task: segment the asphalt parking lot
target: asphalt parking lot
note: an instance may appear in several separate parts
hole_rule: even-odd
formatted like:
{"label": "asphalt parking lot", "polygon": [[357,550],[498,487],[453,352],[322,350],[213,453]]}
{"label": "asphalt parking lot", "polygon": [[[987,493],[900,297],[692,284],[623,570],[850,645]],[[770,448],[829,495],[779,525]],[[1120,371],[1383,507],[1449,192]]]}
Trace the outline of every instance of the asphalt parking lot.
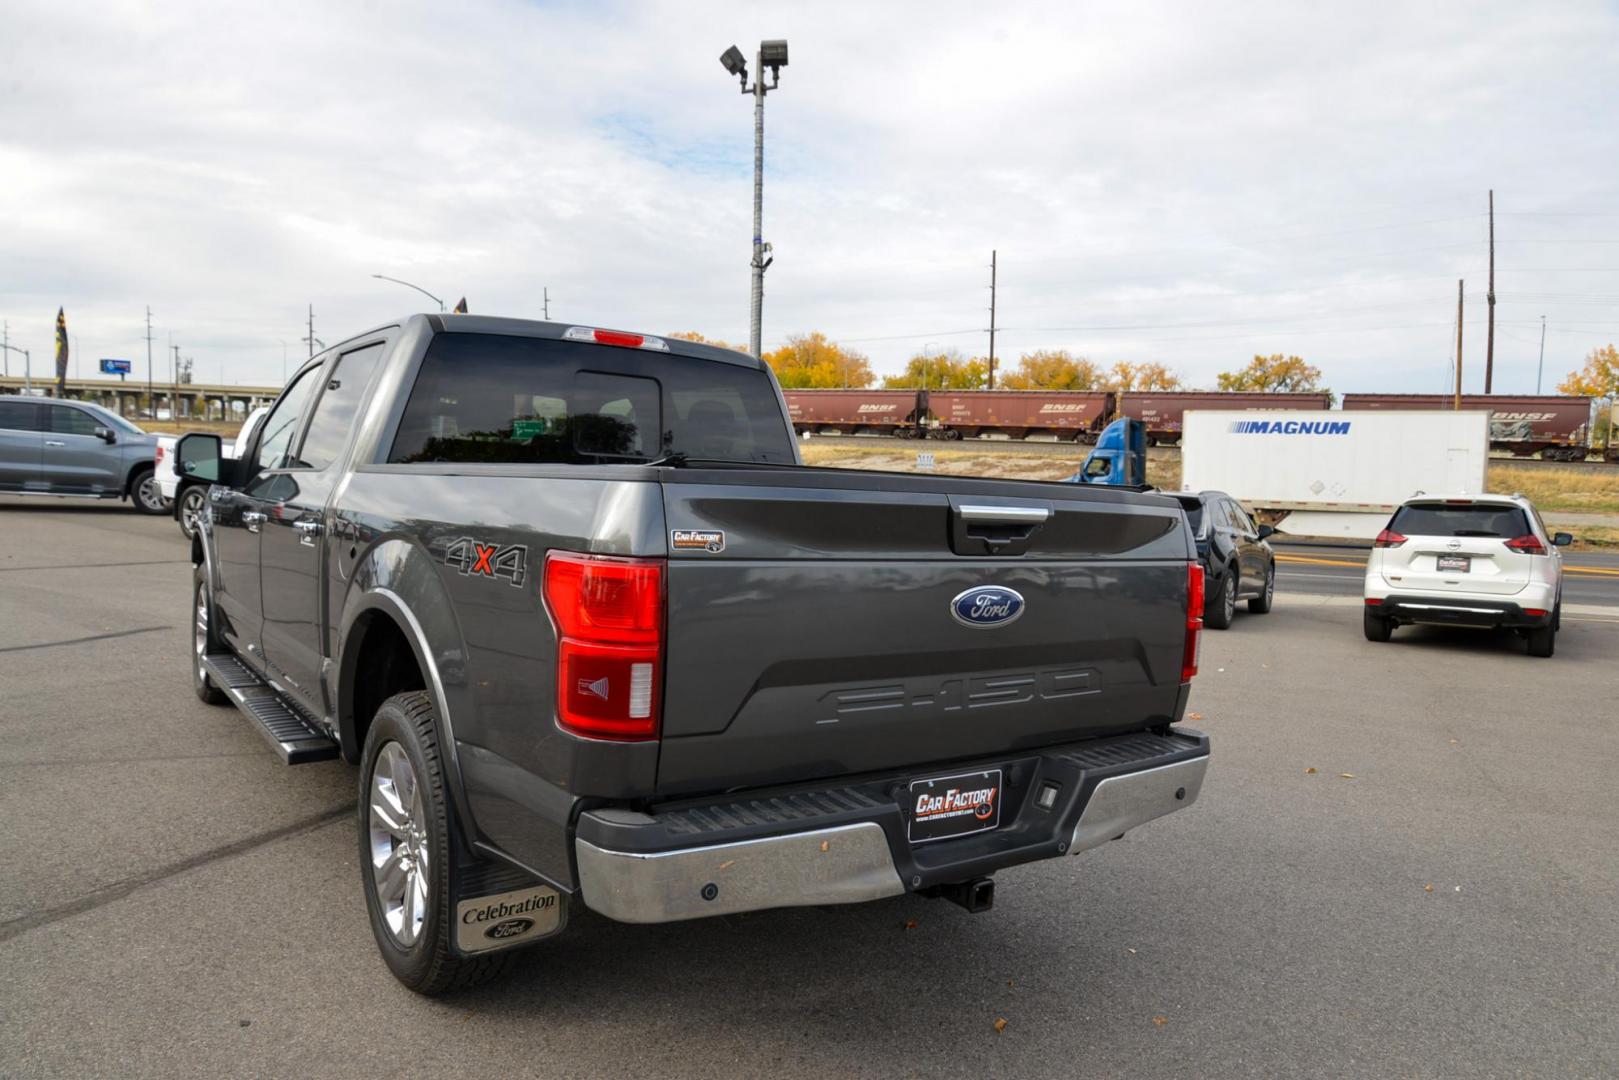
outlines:
{"label": "asphalt parking lot", "polygon": [[981,916],[912,896],[857,907],[770,912],[658,927],[619,926],[576,909],[569,932],[533,950],[513,978],[460,997],[425,1001],[398,987],[375,954],[360,895],[352,821],[355,773],[337,762],[286,769],[234,710],[200,704],[187,678],[189,559],[172,521],[138,517],[119,505],[0,501],[0,1031],[0,1073],[8,1076],[255,1075],[875,1076],[1612,1075],[1619,1073],[1619,864],[1609,763],[1619,756],[1619,608],[1593,593],[1566,617],[1554,659],[1529,659],[1516,638],[1406,629],[1388,646],[1362,640],[1357,599],[1308,582],[1310,563],[1287,568],[1274,612],[1207,635],[1191,707],[1214,740],[1214,762],[1198,805],[1089,854],[1002,873],[994,910]]}

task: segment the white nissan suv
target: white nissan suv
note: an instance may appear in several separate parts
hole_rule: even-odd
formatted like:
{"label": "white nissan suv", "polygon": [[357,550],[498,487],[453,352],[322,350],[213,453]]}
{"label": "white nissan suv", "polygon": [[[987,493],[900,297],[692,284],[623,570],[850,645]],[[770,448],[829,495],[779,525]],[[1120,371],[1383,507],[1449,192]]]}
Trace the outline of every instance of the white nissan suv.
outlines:
{"label": "white nissan suv", "polygon": [[1465,497],[1417,496],[1402,504],[1376,539],[1368,560],[1364,584],[1364,634],[1368,640],[1387,643],[1394,628],[1409,623],[1516,629],[1527,639],[1530,656],[1551,657],[1559,624],[1562,583],[1561,547],[1573,542],[1569,533],[1549,534],[1533,505],[1521,495],[1478,495]]}

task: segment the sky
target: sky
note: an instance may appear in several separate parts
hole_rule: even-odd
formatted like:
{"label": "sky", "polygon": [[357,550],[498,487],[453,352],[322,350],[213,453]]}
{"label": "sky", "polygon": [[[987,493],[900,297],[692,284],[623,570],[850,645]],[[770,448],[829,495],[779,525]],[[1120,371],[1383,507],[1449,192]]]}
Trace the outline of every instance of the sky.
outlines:
{"label": "sky", "polygon": [[734,42],[751,58],[760,38],[787,38],[791,60],[766,103],[765,237],[775,248],[765,287],[764,345],[815,329],[867,354],[882,375],[920,351],[988,352],[990,252],[998,252],[996,358],[1060,347],[1098,362],[1159,361],[1201,388],[1258,353],[1300,354],[1339,392],[1442,392],[1453,376],[1457,281],[1465,277],[1464,371],[1469,392],[1483,389],[1489,189],[1496,198],[1496,392],[1534,392],[1544,314],[1546,391],[1619,330],[1619,5],[1611,3],[1334,4],[606,3],[232,3],[9,0],[0,51],[0,309],[10,344],[31,350],[34,374],[49,372],[56,308],[65,306],[79,370],[89,375],[100,357],[130,358],[144,378],[150,305],[155,378],[167,381],[171,340],[203,380],[276,385],[307,351],[307,310],[325,344],[436,303],[372,274],[400,277],[480,313],[541,317],[547,292],[554,321],[747,342],[753,107],[717,59]]}

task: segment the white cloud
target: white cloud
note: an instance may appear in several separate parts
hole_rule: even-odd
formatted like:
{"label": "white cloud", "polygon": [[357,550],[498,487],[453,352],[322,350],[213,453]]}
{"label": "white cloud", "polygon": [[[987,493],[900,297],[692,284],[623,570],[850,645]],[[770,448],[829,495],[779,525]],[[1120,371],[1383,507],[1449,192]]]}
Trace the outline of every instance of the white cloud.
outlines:
{"label": "white cloud", "polygon": [[0,50],[0,306],[15,341],[48,358],[55,307],[65,305],[83,357],[144,357],[142,311],[151,303],[160,347],[171,330],[206,379],[279,380],[283,339],[297,357],[307,303],[329,343],[426,301],[370,274],[401,276],[485,312],[536,316],[546,286],[558,319],[746,340],[752,106],[716,62],[725,45],[785,35],[794,58],[767,104],[766,233],[778,255],[766,282],[766,342],[809,328],[858,342],[887,371],[926,342],[983,351],[990,248],[1001,253],[998,354],[1065,346],[1099,359],[1162,359],[1202,384],[1259,350],[1297,352],[1323,367],[1336,389],[1441,389],[1457,278],[1469,279],[1468,370],[1482,369],[1485,189],[1498,191],[1498,389],[1531,390],[1540,313],[1550,315],[1547,370],[1560,373],[1619,332],[1619,142],[1610,109],[1619,96],[1619,12],[1601,3],[1456,9],[1151,5],[532,5],[485,2],[460,4],[90,5],[14,2]]}

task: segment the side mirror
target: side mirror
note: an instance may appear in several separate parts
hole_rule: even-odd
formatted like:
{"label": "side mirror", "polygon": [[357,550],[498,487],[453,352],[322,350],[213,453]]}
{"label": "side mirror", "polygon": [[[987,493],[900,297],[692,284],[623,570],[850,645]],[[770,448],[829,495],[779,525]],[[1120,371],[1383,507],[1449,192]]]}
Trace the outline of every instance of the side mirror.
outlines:
{"label": "side mirror", "polygon": [[94,435],[102,440],[107,444],[111,445],[117,443],[117,436],[114,430],[108,427],[102,426],[98,426],[94,428]]}
{"label": "side mirror", "polygon": [[1259,526],[1257,536],[1262,541],[1276,534],[1276,530],[1273,526],[1263,524]]}
{"label": "side mirror", "polygon": [[218,434],[192,433],[181,437],[176,444],[175,455],[178,470],[182,476],[199,481],[218,483],[221,477],[222,442]]}
{"label": "side mirror", "polygon": [[1568,546],[1573,543],[1574,538],[1570,533],[1564,532],[1556,532],[1552,538],[1553,545],[1559,547]]}

